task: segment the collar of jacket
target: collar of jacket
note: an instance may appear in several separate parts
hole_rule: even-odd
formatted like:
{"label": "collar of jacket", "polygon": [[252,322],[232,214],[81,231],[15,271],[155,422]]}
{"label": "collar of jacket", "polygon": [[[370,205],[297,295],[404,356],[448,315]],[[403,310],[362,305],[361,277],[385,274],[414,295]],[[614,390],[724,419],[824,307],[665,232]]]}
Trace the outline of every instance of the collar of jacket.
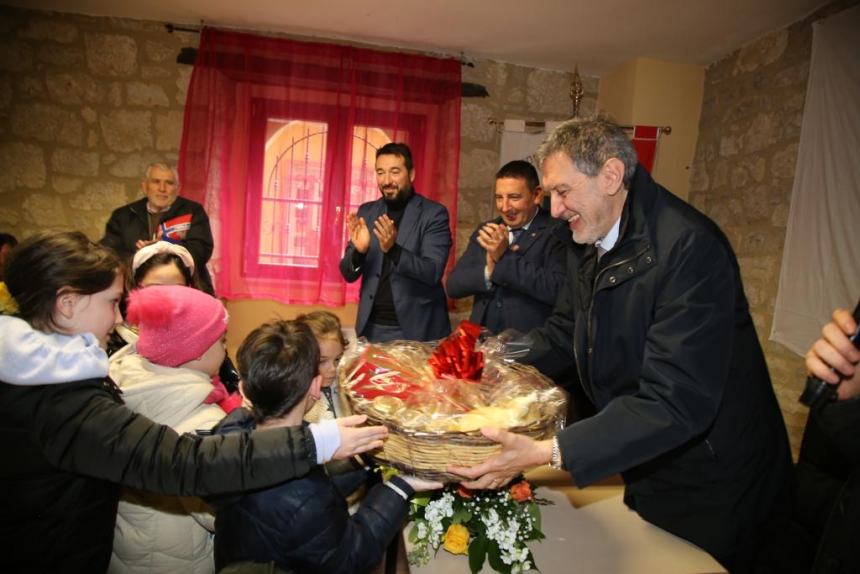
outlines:
{"label": "collar of jacket", "polygon": [[579,292],[586,307],[594,292],[619,285],[636,276],[655,265],[657,261],[651,244],[650,219],[656,199],[658,186],[642,166],[638,165],[634,175],[622,213],[618,243],[597,262],[597,248],[593,245],[588,245],[585,249],[578,276]]}
{"label": "collar of jacket", "polygon": [[[147,197],[144,197],[132,203],[129,209],[138,216],[144,219],[148,219],[149,213],[147,207]],[[177,196],[174,201],[165,212],[159,212],[162,216],[162,220],[168,219],[186,200],[181,196]]]}

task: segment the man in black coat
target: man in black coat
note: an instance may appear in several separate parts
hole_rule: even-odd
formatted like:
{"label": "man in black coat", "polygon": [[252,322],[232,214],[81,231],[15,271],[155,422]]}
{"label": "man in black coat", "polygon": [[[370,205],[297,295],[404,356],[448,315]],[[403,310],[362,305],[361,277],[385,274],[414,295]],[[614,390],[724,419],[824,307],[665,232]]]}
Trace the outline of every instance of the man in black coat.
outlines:
{"label": "man in black coat", "polygon": [[569,237],[559,235],[559,221],[540,208],[543,194],[536,170],[530,163],[522,160],[507,162],[496,174],[494,192],[495,204],[500,216],[479,226],[472,235],[467,248],[448,277],[447,286],[448,295],[453,298],[475,296],[470,321],[488,328],[494,334],[510,328],[523,332],[542,326],[551,313],[558,293],[565,279],[565,261],[566,243],[570,243]]}
{"label": "man in black coat", "polygon": [[201,204],[178,196],[179,182],[175,169],[162,163],[152,163],[147,169],[141,185],[145,197],[114,210],[109,219],[101,243],[113,249],[123,258],[130,261],[138,249],[160,240],[169,241],[184,246],[192,255],[204,289],[210,294],[214,292],[211,279],[206,266],[213,252],[213,239],[208,216]]}
{"label": "man in black coat", "polygon": [[524,468],[547,463],[568,470],[580,488],[620,471],[626,484],[625,502],[645,519],[704,548],[733,572],[751,571],[763,540],[788,510],[791,461],[786,432],[744,293],[738,265],[728,240],[711,220],[654,182],[638,163],[631,143],[620,127],[604,119],[573,119],[559,126],[537,150],[544,188],[552,194],[552,214],[567,221],[575,242],[587,245],[581,259],[569,254],[568,281],[546,326],[530,333],[535,346],[526,360],[547,371],[575,362],[584,390],[599,412],[566,428],[552,440],[538,441],[490,428],[484,433],[503,444],[503,452],[480,466],[456,470],[473,480],[468,487],[499,486]]}

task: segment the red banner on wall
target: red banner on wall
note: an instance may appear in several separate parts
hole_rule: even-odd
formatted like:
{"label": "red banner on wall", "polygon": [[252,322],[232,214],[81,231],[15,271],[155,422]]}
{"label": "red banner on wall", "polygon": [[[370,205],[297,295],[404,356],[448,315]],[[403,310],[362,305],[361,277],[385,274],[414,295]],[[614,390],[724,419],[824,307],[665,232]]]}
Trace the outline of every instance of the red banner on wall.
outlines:
{"label": "red banner on wall", "polygon": [[656,155],[656,149],[660,134],[660,128],[656,126],[650,126],[638,125],[633,127],[633,133],[631,139],[638,156],[639,163],[650,173],[652,172]]}

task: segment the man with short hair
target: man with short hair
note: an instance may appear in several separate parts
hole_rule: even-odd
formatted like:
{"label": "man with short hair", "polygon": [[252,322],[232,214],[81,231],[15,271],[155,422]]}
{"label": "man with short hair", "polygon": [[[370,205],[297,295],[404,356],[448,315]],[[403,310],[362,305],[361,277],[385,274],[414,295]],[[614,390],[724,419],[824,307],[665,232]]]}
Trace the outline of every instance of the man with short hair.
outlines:
{"label": "man with short hair", "polygon": [[341,274],[348,283],[362,279],[355,329],[358,336],[363,336],[373,343],[401,339],[428,341],[442,338],[450,334],[450,323],[447,312],[447,301],[441,281],[452,243],[447,208],[418,194],[412,186],[415,176],[410,148],[404,143],[388,143],[376,151],[376,175],[381,198],[361,205],[357,214],[348,214],[346,223],[350,239],[340,264]]}
{"label": "man with short hair", "polygon": [[[237,572],[283,572],[369,572],[380,562],[390,542],[399,536],[414,492],[441,488],[442,484],[399,473],[369,488],[357,511],[350,516],[346,501],[324,467],[316,466],[305,475],[269,488],[254,490],[212,500],[217,515],[215,523],[215,568],[221,573],[228,564],[243,565]],[[260,326],[250,333],[239,348],[238,359],[243,395],[249,399],[249,408],[235,410],[214,429],[215,434],[227,435],[257,430],[306,425],[302,419],[321,395],[322,377],[319,373],[320,351],[312,331],[306,324],[296,321],[274,321]]]}
{"label": "man with short hair", "polygon": [[175,169],[163,163],[153,163],[148,166],[141,184],[144,198],[114,210],[109,219],[101,243],[113,249],[122,257],[130,260],[136,251],[156,241],[163,240],[182,245],[191,253],[205,290],[212,295],[213,287],[206,265],[213,252],[213,239],[208,216],[201,204],[179,196],[179,179]]}
{"label": "man with short hair", "polygon": [[534,346],[526,361],[543,368],[575,362],[584,389],[598,410],[596,415],[566,427],[551,440],[539,441],[497,429],[484,429],[486,435],[502,444],[502,452],[472,469],[451,468],[474,481],[463,483],[470,488],[498,487],[526,468],[546,463],[568,470],[579,488],[619,472],[625,480],[625,503],[647,520],[702,547],[733,572],[752,571],[757,554],[789,510],[791,460],[786,431],[743,290],[739,267],[728,240],[713,221],[657,184],[637,161],[635,150],[623,130],[609,120],[572,119],[559,126],[537,150],[544,188],[552,194],[552,214],[566,221],[576,242],[586,244],[582,257],[569,256],[567,282],[546,325],[530,333]]}
{"label": "man with short hair", "polygon": [[540,208],[543,194],[535,167],[522,159],[506,163],[496,174],[494,192],[495,204],[500,216],[479,226],[473,234],[466,250],[448,277],[447,286],[448,295],[454,299],[475,295],[470,321],[486,327],[495,334],[511,327],[523,332],[542,326],[551,313],[558,293],[565,279],[566,244],[571,240],[558,234],[564,231],[559,222]]}

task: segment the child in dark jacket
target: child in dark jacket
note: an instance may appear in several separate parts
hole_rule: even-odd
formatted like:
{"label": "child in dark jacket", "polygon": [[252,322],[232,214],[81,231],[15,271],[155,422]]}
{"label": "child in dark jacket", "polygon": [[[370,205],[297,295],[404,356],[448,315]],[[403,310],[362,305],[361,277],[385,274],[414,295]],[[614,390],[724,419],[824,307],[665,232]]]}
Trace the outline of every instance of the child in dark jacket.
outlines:
{"label": "child in dark jacket", "polygon": [[[318,466],[304,477],[288,481],[274,487],[215,501],[216,515],[215,561],[217,570],[236,562],[272,562],[281,569],[298,572],[353,573],[368,571],[381,561],[385,548],[398,533],[407,515],[410,497],[415,491],[441,488],[441,484],[406,476],[393,478],[371,488],[356,515],[349,516],[346,503],[322,468]],[[236,432],[301,424],[304,415],[320,397],[322,378],[318,370],[320,351],[312,331],[305,324],[295,321],[277,321],[263,325],[248,335],[238,350],[238,364],[242,379],[242,392],[253,405],[251,411],[234,411],[214,432],[227,435]]]}

